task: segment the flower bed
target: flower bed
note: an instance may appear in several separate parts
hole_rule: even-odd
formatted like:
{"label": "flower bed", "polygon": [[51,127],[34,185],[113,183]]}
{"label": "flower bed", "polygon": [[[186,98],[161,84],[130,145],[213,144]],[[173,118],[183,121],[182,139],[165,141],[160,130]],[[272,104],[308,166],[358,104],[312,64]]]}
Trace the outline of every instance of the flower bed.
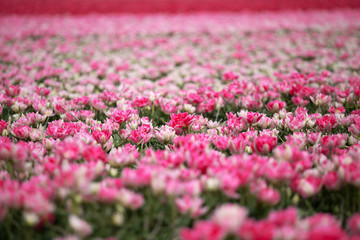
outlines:
{"label": "flower bed", "polygon": [[9,16],[0,18],[0,88],[0,239],[258,239],[360,239],[360,109],[360,11],[326,11],[273,13],[118,16],[49,17],[45,16],[29,17]]}

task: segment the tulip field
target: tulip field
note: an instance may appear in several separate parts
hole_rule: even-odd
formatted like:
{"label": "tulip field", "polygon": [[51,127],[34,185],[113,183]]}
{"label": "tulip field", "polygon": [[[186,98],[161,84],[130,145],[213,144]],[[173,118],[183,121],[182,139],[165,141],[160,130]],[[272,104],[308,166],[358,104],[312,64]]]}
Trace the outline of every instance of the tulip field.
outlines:
{"label": "tulip field", "polygon": [[71,16],[21,15],[0,16],[0,239],[109,240],[268,240],[360,240],[360,10],[326,10],[245,13],[198,13],[174,15],[160,14],[128,14]]}

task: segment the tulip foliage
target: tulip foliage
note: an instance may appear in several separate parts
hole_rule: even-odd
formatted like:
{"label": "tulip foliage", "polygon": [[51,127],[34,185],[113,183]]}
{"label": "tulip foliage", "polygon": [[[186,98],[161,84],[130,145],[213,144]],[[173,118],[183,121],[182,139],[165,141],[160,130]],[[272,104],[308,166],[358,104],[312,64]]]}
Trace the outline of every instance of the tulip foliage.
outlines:
{"label": "tulip foliage", "polygon": [[360,12],[356,10],[268,13],[119,16],[0,16],[0,196],[0,239],[181,239],[185,240],[266,239],[360,239]]}

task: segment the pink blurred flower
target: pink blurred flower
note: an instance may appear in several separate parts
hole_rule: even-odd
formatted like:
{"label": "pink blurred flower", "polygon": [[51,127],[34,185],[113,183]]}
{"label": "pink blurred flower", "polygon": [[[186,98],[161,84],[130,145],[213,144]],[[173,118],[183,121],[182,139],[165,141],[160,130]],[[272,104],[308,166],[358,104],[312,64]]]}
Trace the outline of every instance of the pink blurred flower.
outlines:
{"label": "pink blurred flower", "polygon": [[148,106],[152,105],[151,104],[151,102],[150,102],[148,97],[140,97],[136,98],[133,102],[134,107],[137,107],[142,108]]}
{"label": "pink blurred flower", "polygon": [[316,177],[312,176],[308,176],[307,178],[303,178],[299,180],[298,186],[297,188],[302,197],[307,198],[312,196],[319,192],[322,186],[322,182],[321,178]]}
{"label": "pink blurred flower", "polygon": [[228,232],[235,233],[241,226],[243,222],[247,217],[248,211],[246,208],[233,204],[227,203],[229,204],[224,204],[216,208],[211,218],[212,220],[220,226],[226,231]]}
{"label": "pink blurred flower", "polygon": [[85,237],[91,234],[92,232],[92,228],[90,224],[83,220],[78,217],[79,216],[74,215],[70,215],[68,220],[69,222],[70,227],[75,231],[75,233],[82,237]]}
{"label": "pink blurred flower", "polygon": [[128,207],[131,209],[135,209],[133,210],[140,208],[144,203],[144,199],[142,195],[140,194],[135,193],[127,189],[123,188],[124,189],[121,189],[119,194],[118,197],[118,198],[122,204],[126,207]]}
{"label": "pink blurred flower", "polygon": [[275,101],[269,102],[266,106],[266,107],[269,111],[273,113],[276,112],[277,112],[285,107],[286,107],[286,103],[282,101],[276,100]]}
{"label": "pink blurred flower", "polygon": [[263,188],[258,192],[257,196],[259,200],[270,205],[276,205],[280,200],[280,193],[276,190],[272,188],[268,187],[264,188]]}
{"label": "pink blurred flower", "polygon": [[319,93],[314,97],[310,96],[311,101],[317,106],[324,106],[328,104],[331,100],[331,97],[327,95],[321,94],[323,93]]}
{"label": "pink blurred flower", "polygon": [[0,120],[0,135],[2,135],[3,131],[7,129],[8,125],[8,124],[9,123],[4,120]]}
{"label": "pink blurred flower", "polygon": [[272,151],[272,150],[277,144],[277,139],[278,138],[265,135],[261,136],[259,136],[254,139],[252,147],[255,152],[261,154],[267,154]]}
{"label": "pink blurred flower", "polygon": [[15,97],[19,95],[20,93],[20,89],[18,85],[14,86],[15,85],[11,85],[6,89],[5,90],[5,94],[10,97]]}
{"label": "pink blurred flower", "polygon": [[175,130],[172,128],[168,126],[164,125],[159,128],[158,127],[154,133],[155,137],[157,138],[160,143],[171,143],[173,139],[176,135]]}
{"label": "pink blurred flower", "polygon": [[274,231],[274,226],[269,222],[264,220],[256,222],[256,221],[250,219],[245,221],[244,222],[238,230],[238,235],[241,239],[248,240],[269,240],[273,239]]}
{"label": "pink blurred flower", "polygon": [[347,226],[350,231],[354,234],[360,236],[360,214],[358,213],[353,215],[348,219],[347,224]]}
{"label": "pink blurred flower", "polygon": [[191,197],[188,195],[186,195],[181,198],[179,198],[175,199],[175,203],[180,213],[183,214],[189,213],[191,217],[198,217],[204,214],[207,210],[207,208],[206,207],[202,207],[203,201],[201,198],[195,197]]}
{"label": "pink blurred flower", "polygon": [[225,72],[223,75],[223,79],[227,81],[232,81],[238,79],[239,76],[235,74],[231,71],[229,72]]}
{"label": "pink blurred flower", "polygon": [[181,230],[180,235],[181,239],[184,240],[205,240],[203,239],[210,240],[222,240],[225,235],[225,233],[223,229],[217,224],[211,221],[200,221],[195,223],[195,225],[193,229],[186,228]]}

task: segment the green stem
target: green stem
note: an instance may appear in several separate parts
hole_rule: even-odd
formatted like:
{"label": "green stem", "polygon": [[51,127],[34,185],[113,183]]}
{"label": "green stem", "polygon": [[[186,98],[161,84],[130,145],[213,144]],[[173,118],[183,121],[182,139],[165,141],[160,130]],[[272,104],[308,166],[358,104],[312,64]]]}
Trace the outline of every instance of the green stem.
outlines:
{"label": "green stem", "polygon": [[8,171],[11,177],[11,179],[15,179],[15,175],[12,162],[8,161],[6,161],[6,168]]}
{"label": "green stem", "polygon": [[315,211],[312,206],[309,200],[307,199],[304,200],[304,201],[306,205],[307,206],[309,211],[313,214],[315,213]]}

